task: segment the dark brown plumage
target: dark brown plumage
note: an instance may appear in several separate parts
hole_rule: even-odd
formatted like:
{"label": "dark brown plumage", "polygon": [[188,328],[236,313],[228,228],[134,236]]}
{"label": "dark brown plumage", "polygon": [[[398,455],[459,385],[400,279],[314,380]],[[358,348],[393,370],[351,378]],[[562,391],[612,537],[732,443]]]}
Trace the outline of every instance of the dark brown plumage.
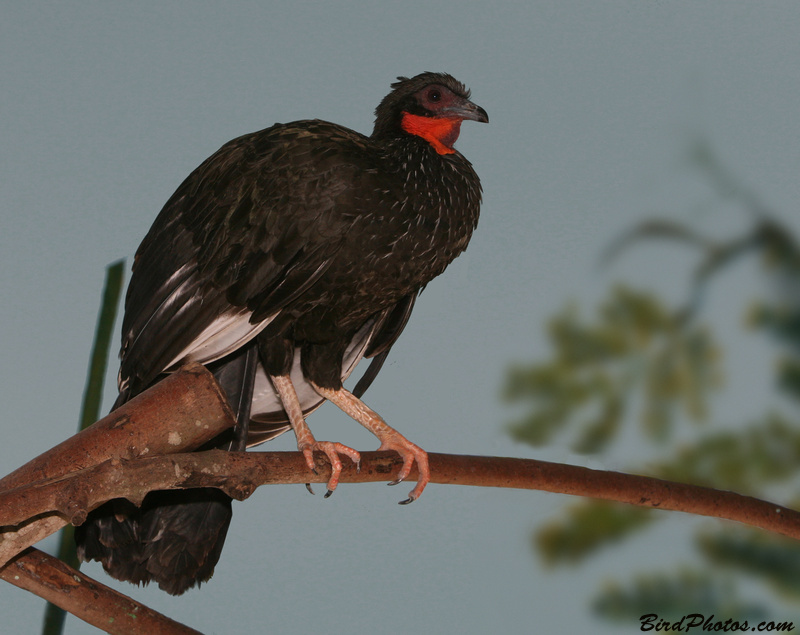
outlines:
{"label": "dark brown plumage", "polygon": [[[168,200],[137,252],[125,306],[118,406],[189,360],[209,365],[228,394],[240,422],[234,435],[218,444],[231,450],[260,443],[293,427],[310,466],[313,450],[324,450],[335,466],[328,493],[337,487],[339,453],[358,461],[358,453],[341,445],[315,441],[303,418],[328,398],[375,433],[384,449],[396,449],[405,459],[404,478],[416,460],[421,476],[407,503],[419,496],[428,480],[427,454],[393,430],[359,400],[407,322],[419,291],[465,249],[478,220],[481,186],[469,162],[453,148],[463,119],[489,121],[485,111],[471,103],[467,89],[448,74],[424,73],[413,78],[401,78],[377,108],[374,131],[370,138],[338,125],[318,120],[282,124],[232,140],[199,166]],[[174,595],[212,576],[230,519],[230,499],[213,490],[150,494],[140,512],[110,504],[77,531],[80,557],[100,560],[112,576],[136,582],[154,581]],[[374,360],[352,394],[341,386],[363,356]]]}

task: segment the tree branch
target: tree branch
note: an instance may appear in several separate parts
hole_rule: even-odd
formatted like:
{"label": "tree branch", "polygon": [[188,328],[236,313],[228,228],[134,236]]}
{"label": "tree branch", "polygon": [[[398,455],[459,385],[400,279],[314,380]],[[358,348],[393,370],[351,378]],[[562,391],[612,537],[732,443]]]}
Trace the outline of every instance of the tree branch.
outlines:
{"label": "tree branch", "polygon": [[5,567],[0,570],[0,577],[20,588],[30,591],[91,624],[109,633],[123,635],[200,635],[198,631],[176,622],[157,612],[108,587],[97,582],[53,557],[32,548],[18,555]]}
{"label": "tree branch", "polygon": [[233,425],[235,420],[227,399],[211,373],[199,364],[190,364],[166,378],[95,423],[39,456],[0,480],[0,492],[38,481],[54,478],[95,465],[110,458],[129,459],[149,455],[183,452],[200,446]]}
{"label": "tree branch", "polygon": [[[217,487],[238,500],[246,499],[259,485],[328,482],[330,463],[321,453],[316,455],[316,473],[309,471],[300,452],[236,453],[218,451],[190,452],[232,426],[234,421],[226,399],[210,373],[198,365],[175,373],[99,422],[37,458],[0,481],[0,577],[29,590],[109,632],[185,633],[194,632],[176,623],[149,626],[139,632],[125,626],[113,631],[102,619],[118,608],[129,613],[132,600],[108,589],[109,595],[96,590],[106,587],[32,549],[20,554],[24,549],[69,522],[80,525],[90,511],[113,498],[125,498],[138,505],[151,490]],[[652,478],[540,461],[511,458],[430,454],[431,483],[528,489],[596,498],[727,519],[800,539],[800,514],[790,509],[740,494]],[[359,473],[351,463],[346,461],[340,479],[342,483],[393,481],[403,463],[395,452],[364,452]],[[104,599],[80,604],[69,599],[85,592]],[[418,477],[413,470],[408,480]]]}
{"label": "tree branch", "polygon": [[[20,505],[26,510],[23,501],[29,488],[40,482],[54,481],[110,459],[119,460],[191,450],[214,438],[234,424],[234,418],[224,394],[211,374],[202,365],[190,365],[168,377],[99,421],[29,462],[0,481],[0,492],[7,493],[21,489],[20,495],[12,498],[14,506]],[[70,492],[64,492],[59,509],[64,510],[58,517],[46,511],[32,512],[26,518],[8,522],[0,517],[0,566],[22,550],[60,529],[71,519],[78,520],[73,511],[81,508],[81,502],[69,500]]]}
{"label": "tree branch", "polygon": [[[152,490],[216,487],[238,500],[246,499],[260,485],[326,482],[330,474],[330,465],[322,453],[315,454],[317,474],[310,473],[300,452],[258,452],[238,453],[211,451],[148,457],[132,460],[112,460],[67,476],[37,483],[0,494],[0,525],[16,525],[33,516],[58,514],[77,524],[82,523],[89,511],[114,498],[125,498],[137,505]],[[527,489],[612,500],[640,506],[679,511],[731,520],[800,539],[800,513],[772,503],[730,492],[647,477],[527,459],[439,454],[430,453],[431,483]],[[395,452],[363,452],[360,472],[351,464],[345,464],[340,479],[343,484],[394,480],[403,462]],[[416,479],[416,471],[412,471],[409,480]]]}

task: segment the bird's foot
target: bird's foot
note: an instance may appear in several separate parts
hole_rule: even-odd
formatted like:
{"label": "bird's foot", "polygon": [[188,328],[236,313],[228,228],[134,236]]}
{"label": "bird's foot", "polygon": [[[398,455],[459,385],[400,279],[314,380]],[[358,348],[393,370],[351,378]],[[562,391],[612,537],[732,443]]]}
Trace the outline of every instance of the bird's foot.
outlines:
{"label": "bird's foot", "polygon": [[409,493],[409,498],[400,502],[400,504],[408,504],[419,498],[426,486],[430,480],[430,472],[428,462],[428,455],[423,449],[407,440],[404,436],[392,428],[374,411],[353,394],[344,389],[335,390],[312,384],[315,390],[322,396],[337,405],[340,409],[373,433],[382,442],[378,450],[392,450],[397,452],[403,460],[403,465],[396,480],[388,485],[396,485],[408,477],[416,460],[418,470],[417,486]]}
{"label": "bird's foot", "polygon": [[[339,443],[312,440],[298,443],[298,449],[303,453],[307,465],[312,472],[316,473],[313,451],[321,451],[327,456],[331,464],[331,476],[327,484],[327,491],[324,498],[328,498],[335,490],[338,484],[343,465],[339,456],[341,454],[348,456],[356,465],[359,471],[361,458],[359,452],[349,447]],[[310,485],[306,484],[307,489],[313,494]]]}
{"label": "bird's foot", "polygon": [[416,460],[418,470],[418,478],[416,486],[409,494],[408,499],[401,501],[400,504],[408,504],[418,499],[430,480],[430,474],[427,452],[415,444],[409,441],[402,435],[392,428],[380,435],[381,444],[378,450],[392,450],[397,452],[403,460],[403,465],[396,479],[387,485],[397,485],[408,477]]}

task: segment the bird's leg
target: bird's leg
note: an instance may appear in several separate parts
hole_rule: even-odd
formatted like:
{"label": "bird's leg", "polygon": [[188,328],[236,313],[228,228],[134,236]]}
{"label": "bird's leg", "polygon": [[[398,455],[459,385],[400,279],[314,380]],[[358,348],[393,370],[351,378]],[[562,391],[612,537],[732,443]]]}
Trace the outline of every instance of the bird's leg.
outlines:
{"label": "bird's leg", "polygon": [[407,504],[417,499],[421,494],[430,480],[430,472],[428,462],[428,454],[423,449],[407,440],[404,436],[392,428],[375,412],[354,395],[345,389],[334,390],[320,387],[312,383],[315,391],[336,405],[344,412],[362,425],[375,435],[382,442],[378,450],[395,450],[403,460],[403,466],[396,480],[388,485],[396,485],[409,476],[414,461],[416,461],[419,474],[417,484],[406,499],[400,504]]}
{"label": "bird's leg", "polygon": [[[222,372],[226,374],[216,376],[219,381],[225,383],[225,390],[231,390],[228,397],[236,415],[236,422],[233,438],[225,448],[230,451],[237,451],[242,452],[246,450],[254,388],[255,378],[258,361],[258,353],[255,345],[251,345],[236,359],[231,362]],[[233,379],[233,385],[228,387],[226,379]]]}
{"label": "bird's leg", "polygon": [[[296,436],[298,448],[303,454],[310,470],[316,474],[313,452],[317,450],[324,452],[331,462],[332,473],[327,485],[326,498],[330,496],[337,487],[342,466],[339,454],[346,454],[360,468],[360,452],[339,443],[316,441],[307,424],[303,415],[302,409],[294,387],[288,375],[270,376],[270,377],[270,378],[280,398]],[[310,492],[312,489],[307,485]]]}

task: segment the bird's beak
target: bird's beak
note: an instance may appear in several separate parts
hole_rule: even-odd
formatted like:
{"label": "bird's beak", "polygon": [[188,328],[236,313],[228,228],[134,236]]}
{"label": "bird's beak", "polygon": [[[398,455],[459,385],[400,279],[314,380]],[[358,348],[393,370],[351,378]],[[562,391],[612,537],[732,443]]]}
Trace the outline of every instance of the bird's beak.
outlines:
{"label": "bird's beak", "polygon": [[457,104],[440,111],[443,117],[466,120],[471,120],[488,124],[489,120],[487,112],[481,107],[466,99],[463,99]]}

